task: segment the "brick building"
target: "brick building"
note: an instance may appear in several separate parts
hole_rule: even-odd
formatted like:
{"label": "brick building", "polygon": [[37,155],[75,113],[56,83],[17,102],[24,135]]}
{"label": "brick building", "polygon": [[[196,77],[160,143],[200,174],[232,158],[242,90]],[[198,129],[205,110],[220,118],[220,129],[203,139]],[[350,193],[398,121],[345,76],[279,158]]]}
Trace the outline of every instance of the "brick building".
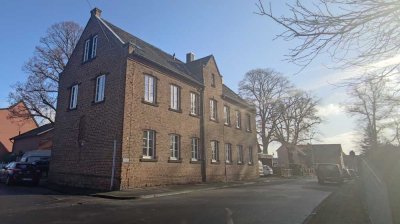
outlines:
{"label": "brick building", "polygon": [[50,180],[55,184],[102,189],[124,189],[157,185],[247,179],[257,177],[257,144],[255,126],[255,108],[249,105],[224,84],[213,55],[196,60],[191,52],[187,54],[186,62],[179,61],[174,55],[168,54],[104,20],[99,9],[95,8],[91,12],[91,16],[60,80],[50,173]]}
{"label": "brick building", "polygon": [[[7,154],[11,153],[13,147],[13,143],[9,139],[22,133],[29,131],[38,127],[37,123],[34,119],[29,113],[25,104],[21,101],[7,108],[0,108],[0,160]],[[14,110],[24,112],[26,111],[27,116],[22,117],[24,118],[19,118],[12,116]]]}

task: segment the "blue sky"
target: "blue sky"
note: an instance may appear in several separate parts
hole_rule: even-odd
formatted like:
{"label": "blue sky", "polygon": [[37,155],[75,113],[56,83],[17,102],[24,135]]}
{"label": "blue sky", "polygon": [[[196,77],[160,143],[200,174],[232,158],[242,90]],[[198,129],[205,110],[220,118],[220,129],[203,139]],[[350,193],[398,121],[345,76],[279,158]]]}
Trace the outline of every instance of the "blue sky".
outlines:
{"label": "blue sky", "polygon": [[[220,70],[224,78],[224,82],[233,89],[237,90],[238,84],[246,72],[255,68],[272,68],[284,74],[297,86],[313,92],[315,96],[321,98],[320,112],[326,122],[320,127],[321,134],[320,140],[325,143],[342,143],[345,153],[354,148],[351,143],[354,125],[353,120],[346,116],[339,105],[345,98],[344,89],[338,89],[329,84],[338,81],[342,74],[349,74],[341,71],[330,70],[325,68],[324,64],[330,64],[326,57],[321,57],[301,73],[295,75],[299,68],[284,61],[284,56],[295,43],[289,43],[282,40],[272,40],[283,29],[265,17],[254,14],[257,9],[255,5],[256,0],[244,0],[219,1],[212,0],[194,1],[180,0],[158,1],[153,0],[129,1],[82,0],[78,1],[49,1],[40,0],[34,1],[22,0],[20,1],[3,1],[0,10],[0,25],[1,29],[0,40],[0,108],[8,105],[8,94],[11,90],[10,86],[18,81],[22,81],[27,77],[22,68],[23,64],[32,56],[35,47],[38,43],[40,38],[52,24],[64,21],[74,21],[84,26],[89,18],[91,8],[97,7],[103,10],[102,17],[114,24],[171,54],[175,53],[178,58],[184,61],[186,52],[194,52],[197,58],[213,54],[216,58]],[[285,13],[284,1],[273,1],[272,5],[276,15]]]}

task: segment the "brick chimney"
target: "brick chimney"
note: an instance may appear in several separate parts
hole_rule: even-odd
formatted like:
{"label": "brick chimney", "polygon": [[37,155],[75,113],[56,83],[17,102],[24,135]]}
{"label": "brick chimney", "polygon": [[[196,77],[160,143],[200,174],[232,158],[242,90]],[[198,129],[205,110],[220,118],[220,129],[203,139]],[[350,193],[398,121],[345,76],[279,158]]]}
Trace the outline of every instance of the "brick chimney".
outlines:
{"label": "brick chimney", "polygon": [[101,17],[102,10],[98,9],[99,8],[95,8],[90,11],[91,15],[92,16]]}
{"label": "brick chimney", "polygon": [[186,54],[186,63],[187,63],[191,62],[195,60],[195,56],[194,53],[190,52]]}

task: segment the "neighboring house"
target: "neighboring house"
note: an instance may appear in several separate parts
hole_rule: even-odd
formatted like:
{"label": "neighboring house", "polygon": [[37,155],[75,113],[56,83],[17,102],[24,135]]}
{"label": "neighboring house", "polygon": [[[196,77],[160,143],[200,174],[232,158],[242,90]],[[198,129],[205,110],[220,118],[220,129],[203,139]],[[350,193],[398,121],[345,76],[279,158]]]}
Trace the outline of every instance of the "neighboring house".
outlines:
{"label": "neighboring house", "polygon": [[22,111],[26,111],[26,113],[29,113],[27,109],[25,104],[21,101],[7,108],[0,108],[0,161],[4,156],[5,154],[9,154],[12,150],[13,144],[10,140],[10,138],[17,135],[28,131],[37,128],[38,126],[36,122],[33,117],[16,118],[12,116],[12,110]]}
{"label": "neighboring house", "polygon": [[53,133],[54,125],[50,123],[51,124],[46,124],[37,128],[24,133],[13,137],[9,139],[13,142],[13,145],[12,152],[17,155],[22,154],[28,151],[37,150],[51,150],[52,146]]}
{"label": "neighboring house", "polygon": [[[305,145],[298,145],[294,146],[294,150],[292,150],[292,156],[294,165],[295,164],[301,165],[302,167],[309,168],[313,167],[313,165],[320,163],[335,163],[341,165],[341,167],[344,167],[344,154],[340,144],[309,144]],[[287,147],[282,146],[277,149],[278,157],[278,163],[280,167],[289,167],[289,155]]]}
{"label": "neighboring house", "polygon": [[255,109],[224,84],[215,60],[212,55],[196,60],[191,52],[187,54],[186,63],[113,25],[100,17],[101,11],[95,8],[69,61],[60,78],[56,120],[55,124],[51,167],[49,176],[51,182],[62,185],[103,189],[124,189],[158,185],[247,179],[257,177],[257,143],[255,126]]}
{"label": "neighboring house", "polygon": [[312,154],[311,150],[308,145],[298,145],[294,146],[291,155],[289,153],[288,147],[283,145],[282,145],[277,149],[278,161],[278,166],[280,167],[284,167],[288,168],[289,166],[289,156],[293,156],[292,157],[293,164],[296,164],[302,166],[300,167],[308,168],[312,167]]}

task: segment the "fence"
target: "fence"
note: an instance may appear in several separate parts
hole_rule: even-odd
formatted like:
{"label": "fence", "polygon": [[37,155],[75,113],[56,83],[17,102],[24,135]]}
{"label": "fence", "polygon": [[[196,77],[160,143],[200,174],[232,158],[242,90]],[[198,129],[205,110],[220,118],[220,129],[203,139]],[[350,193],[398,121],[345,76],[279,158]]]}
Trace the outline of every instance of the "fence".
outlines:
{"label": "fence", "polygon": [[370,219],[373,224],[388,224],[393,223],[390,205],[388,197],[388,191],[385,182],[377,174],[374,170],[368,163],[366,160],[362,159],[360,163],[359,172],[360,172],[363,189],[364,197],[367,207]]}

